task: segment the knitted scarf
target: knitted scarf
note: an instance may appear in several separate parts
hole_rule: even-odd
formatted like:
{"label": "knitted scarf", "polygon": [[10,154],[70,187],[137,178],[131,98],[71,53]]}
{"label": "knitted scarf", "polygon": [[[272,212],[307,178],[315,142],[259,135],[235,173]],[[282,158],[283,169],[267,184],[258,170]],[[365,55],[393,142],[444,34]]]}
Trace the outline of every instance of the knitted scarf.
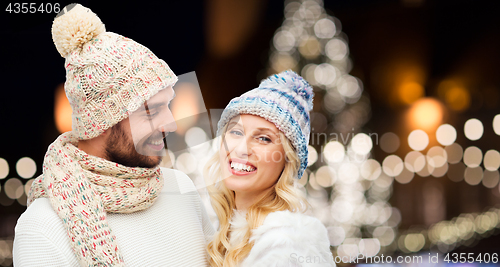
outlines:
{"label": "knitted scarf", "polygon": [[78,141],[70,131],[58,137],[55,142],[51,144],[45,156],[43,167],[43,173],[33,183],[29,194],[28,205],[40,197],[48,197],[54,210],[63,221],[73,249],[81,266],[125,266],[114,235],[109,227],[106,216],[106,212],[121,213],[130,213],[148,208],[154,203],[163,186],[163,179],[160,168],[131,168],[90,155],[75,147]]}

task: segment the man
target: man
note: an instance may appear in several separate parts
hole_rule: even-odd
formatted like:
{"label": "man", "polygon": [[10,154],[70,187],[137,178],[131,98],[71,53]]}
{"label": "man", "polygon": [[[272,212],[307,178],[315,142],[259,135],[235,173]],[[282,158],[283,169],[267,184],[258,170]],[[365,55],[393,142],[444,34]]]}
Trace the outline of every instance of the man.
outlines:
{"label": "man", "polygon": [[107,32],[99,18],[89,9],[77,4],[68,5],[55,19],[52,28],[53,39],[58,51],[65,59],[66,77],[65,90],[73,111],[72,131],[63,134],[48,148],[43,165],[43,174],[34,181],[29,196],[29,206],[19,219],[15,231],[13,258],[15,266],[207,266],[206,241],[214,232],[200,199],[190,179],[184,173],[158,167],[165,152],[164,137],[170,132],[176,130],[176,125],[168,105],[174,94],[172,87],[178,79],[164,61],[159,59],[147,48],[118,34]]}

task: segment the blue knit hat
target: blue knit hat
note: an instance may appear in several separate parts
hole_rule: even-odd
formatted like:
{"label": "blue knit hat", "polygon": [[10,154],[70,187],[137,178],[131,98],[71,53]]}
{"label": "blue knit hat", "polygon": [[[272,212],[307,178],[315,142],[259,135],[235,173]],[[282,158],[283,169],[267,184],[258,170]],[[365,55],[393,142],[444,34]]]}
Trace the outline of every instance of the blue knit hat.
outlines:
{"label": "blue knit hat", "polygon": [[300,167],[297,174],[297,178],[301,178],[307,166],[308,158],[308,148],[310,129],[310,120],[309,111],[312,110],[314,93],[312,88],[307,81],[293,71],[289,70],[271,76],[261,82],[258,88],[249,91],[236,98],[232,99],[224,110],[218,123],[218,130],[217,134],[220,135],[223,128],[234,116],[242,114],[247,114],[259,116],[273,123],[289,139],[296,151],[300,160]]}

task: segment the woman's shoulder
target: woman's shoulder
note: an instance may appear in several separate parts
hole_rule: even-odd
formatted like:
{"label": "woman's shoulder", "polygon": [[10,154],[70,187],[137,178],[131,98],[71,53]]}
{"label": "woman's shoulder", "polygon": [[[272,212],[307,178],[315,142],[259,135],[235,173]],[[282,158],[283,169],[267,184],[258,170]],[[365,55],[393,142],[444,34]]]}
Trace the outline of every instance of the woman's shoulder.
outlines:
{"label": "woman's shoulder", "polygon": [[314,217],[305,214],[301,212],[294,212],[287,210],[282,211],[276,211],[268,214],[262,225],[270,228],[279,227],[299,228],[302,229],[305,227],[308,228],[315,228],[319,226],[324,229],[324,227],[320,220]]}
{"label": "woman's shoulder", "polygon": [[253,231],[252,238],[257,239],[265,235],[269,236],[272,235],[278,235],[282,238],[288,237],[294,240],[312,240],[321,240],[327,238],[327,231],[324,225],[316,218],[300,212],[294,212],[286,210],[284,211],[278,211],[268,214],[262,225]]}
{"label": "woman's shoulder", "polygon": [[[245,260],[245,266],[335,266],[330,249],[330,244],[326,228],[318,219],[299,212],[283,211],[278,211],[268,214],[262,225],[252,231],[252,235],[250,241],[254,242],[251,252]],[[306,264],[301,259],[313,259],[311,264]]]}

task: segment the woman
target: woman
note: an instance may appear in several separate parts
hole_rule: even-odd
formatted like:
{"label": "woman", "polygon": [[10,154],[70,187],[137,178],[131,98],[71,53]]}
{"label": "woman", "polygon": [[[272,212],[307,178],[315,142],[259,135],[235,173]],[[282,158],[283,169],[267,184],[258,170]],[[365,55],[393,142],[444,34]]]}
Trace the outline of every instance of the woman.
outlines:
{"label": "woman", "polygon": [[290,70],[270,77],[262,82],[259,87],[232,100],[223,112],[218,125],[218,132],[221,136],[220,150],[209,161],[205,167],[205,176],[215,185],[210,187],[212,205],[219,219],[219,231],[208,246],[212,266],[334,266],[326,229],[319,220],[301,213],[306,210],[306,201],[299,193],[295,186],[295,178],[300,178],[307,166],[308,144],[310,129],[309,112],[312,108],[313,92],[311,86],[301,77]]}

